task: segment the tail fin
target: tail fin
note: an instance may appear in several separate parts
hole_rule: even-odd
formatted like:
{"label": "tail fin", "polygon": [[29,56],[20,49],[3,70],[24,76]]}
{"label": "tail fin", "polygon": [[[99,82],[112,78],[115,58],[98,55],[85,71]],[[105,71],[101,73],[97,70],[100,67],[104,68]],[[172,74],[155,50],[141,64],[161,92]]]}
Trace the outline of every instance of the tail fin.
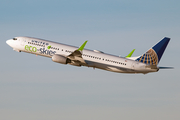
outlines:
{"label": "tail fin", "polygon": [[162,56],[170,40],[171,39],[166,37],[163,39],[150,49],[144,54],[135,60],[137,61],[145,63],[151,65],[157,65],[159,63]]}

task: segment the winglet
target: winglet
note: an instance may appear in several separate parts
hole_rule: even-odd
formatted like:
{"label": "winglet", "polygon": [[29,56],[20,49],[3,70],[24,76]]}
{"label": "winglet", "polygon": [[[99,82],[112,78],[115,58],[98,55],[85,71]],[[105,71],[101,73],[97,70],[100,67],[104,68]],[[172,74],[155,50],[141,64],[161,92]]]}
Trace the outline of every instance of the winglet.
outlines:
{"label": "winglet", "polygon": [[131,57],[135,50],[134,48],[125,58],[127,58]]}
{"label": "winglet", "polygon": [[83,50],[87,42],[86,40],[81,46],[81,48],[80,46],[78,50],[81,51]]}

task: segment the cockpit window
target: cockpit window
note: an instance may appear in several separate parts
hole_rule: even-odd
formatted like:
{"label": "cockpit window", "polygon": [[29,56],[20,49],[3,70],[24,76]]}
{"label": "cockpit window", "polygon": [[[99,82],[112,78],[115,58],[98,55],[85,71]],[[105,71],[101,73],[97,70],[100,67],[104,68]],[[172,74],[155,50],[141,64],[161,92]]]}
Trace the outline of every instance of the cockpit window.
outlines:
{"label": "cockpit window", "polygon": [[13,38],[13,40],[17,40],[17,38]]}

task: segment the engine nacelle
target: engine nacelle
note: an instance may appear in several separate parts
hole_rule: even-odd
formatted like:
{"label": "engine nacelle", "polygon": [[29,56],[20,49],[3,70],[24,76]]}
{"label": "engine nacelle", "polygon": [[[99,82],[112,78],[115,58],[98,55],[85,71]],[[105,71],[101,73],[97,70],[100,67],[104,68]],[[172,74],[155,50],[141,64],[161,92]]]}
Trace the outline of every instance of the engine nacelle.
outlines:
{"label": "engine nacelle", "polygon": [[63,64],[67,64],[67,58],[61,55],[56,54],[52,56],[52,61]]}

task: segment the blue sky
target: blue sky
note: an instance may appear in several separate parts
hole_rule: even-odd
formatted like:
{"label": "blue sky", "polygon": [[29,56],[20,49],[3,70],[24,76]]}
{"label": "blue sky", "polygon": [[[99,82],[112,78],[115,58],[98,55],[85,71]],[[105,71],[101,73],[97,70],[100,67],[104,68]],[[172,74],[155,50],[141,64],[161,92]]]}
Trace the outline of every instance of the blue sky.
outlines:
{"label": "blue sky", "polygon": [[[147,120],[158,120],[160,119],[167,120],[171,119],[176,120],[180,120],[180,102],[179,61],[179,49],[180,43],[179,38],[180,25],[179,6],[180,2],[176,0],[167,1],[159,0],[144,1],[140,0],[135,1],[131,0],[127,1],[123,0],[93,0],[89,1],[81,0],[35,0],[28,1],[26,0],[1,0],[0,5],[0,32],[1,38],[0,43],[1,47],[0,72],[0,119],[5,120],[47,120],[51,119],[56,120],[62,119],[67,120],[107,120],[112,119],[117,120],[121,119],[132,120],[146,119]],[[136,49],[134,56],[141,55],[165,36],[172,38],[161,60],[159,66],[174,66],[175,70],[161,70],[157,73],[151,73],[146,75],[136,74],[120,74],[96,69],[81,67],[76,67],[68,65],[63,65],[52,62],[51,59],[24,53],[17,53],[4,42],[16,36],[27,36],[36,37],[76,46],[80,46],[85,40],[89,40],[85,48],[92,49],[97,49],[112,54],[126,56],[132,49]]]}

